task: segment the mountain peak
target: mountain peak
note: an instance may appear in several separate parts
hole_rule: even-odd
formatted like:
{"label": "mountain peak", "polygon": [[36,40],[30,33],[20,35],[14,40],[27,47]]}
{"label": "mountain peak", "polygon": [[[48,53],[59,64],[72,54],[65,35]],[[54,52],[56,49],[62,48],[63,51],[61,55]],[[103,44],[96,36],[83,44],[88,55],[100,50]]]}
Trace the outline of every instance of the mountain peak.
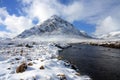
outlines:
{"label": "mountain peak", "polygon": [[16,37],[19,38],[26,38],[32,36],[41,36],[39,37],[44,36],[70,36],[75,37],[76,36],[87,37],[83,34],[70,23],[61,18],[56,15],[51,16],[48,20],[45,21],[41,24],[37,26],[30,28],[32,29],[26,30]]}
{"label": "mountain peak", "polygon": [[52,19],[62,19],[57,15],[53,15],[49,18]]}
{"label": "mountain peak", "polygon": [[47,20],[43,22],[50,21],[48,22],[55,21],[63,21],[63,19],[56,15],[53,15]]}
{"label": "mountain peak", "polygon": [[53,19],[60,18],[60,17],[56,15],[52,15],[51,18]]}

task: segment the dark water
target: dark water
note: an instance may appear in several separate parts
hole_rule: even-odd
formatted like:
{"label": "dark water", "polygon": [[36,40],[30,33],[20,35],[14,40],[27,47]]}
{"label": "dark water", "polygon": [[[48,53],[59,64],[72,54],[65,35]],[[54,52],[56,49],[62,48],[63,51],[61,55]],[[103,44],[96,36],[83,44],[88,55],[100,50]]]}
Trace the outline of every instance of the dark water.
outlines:
{"label": "dark water", "polygon": [[120,49],[115,49],[103,47],[97,46],[86,45],[80,44],[72,44],[72,47],[70,47],[59,52],[60,56],[62,56],[64,60],[65,59],[66,59],[76,65],[79,69],[81,74],[84,75],[84,74],[89,76],[93,79],[91,80],[120,80]]}

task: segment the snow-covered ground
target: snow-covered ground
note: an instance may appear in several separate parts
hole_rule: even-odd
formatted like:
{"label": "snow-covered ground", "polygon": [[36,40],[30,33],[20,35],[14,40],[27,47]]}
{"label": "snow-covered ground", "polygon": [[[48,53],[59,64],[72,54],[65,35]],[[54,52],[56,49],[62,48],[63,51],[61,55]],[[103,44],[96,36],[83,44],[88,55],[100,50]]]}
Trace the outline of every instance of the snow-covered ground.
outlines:
{"label": "snow-covered ground", "polygon": [[[68,46],[68,43],[83,43],[88,44],[92,43],[99,44],[106,44],[104,43],[111,44],[109,43],[119,44],[120,42],[120,40],[116,39],[110,40],[90,39],[70,38],[57,36],[60,38],[55,37],[51,37],[47,38],[48,37],[43,38],[35,37],[37,38],[32,37],[32,38],[19,39],[1,40],[0,41],[0,80],[90,80],[90,78],[88,76],[84,75],[82,75],[73,69],[71,67],[70,63],[64,61],[59,58],[58,50],[61,50],[55,46],[56,43],[63,47],[66,46]],[[16,70],[22,63],[26,63],[27,64],[27,68],[24,72],[20,73],[17,73]]]}
{"label": "snow-covered ground", "polygon": [[[71,68],[70,64],[62,60],[59,60],[58,55],[59,57],[58,52],[59,48],[55,47],[53,42],[35,42],[16,40],[10,40],[6,41],[0,41],[0,75],[0,80],[90,80],[90,78],[88,76],[84,75],[79,75],[81,74],[75,71],[75,70]],[[26,63],[27,64],[27,68],[24,72],[20,73],[17,73],[16,70],[22,63]],[[63,44],[62,44],[63,46],[65,45]]]}

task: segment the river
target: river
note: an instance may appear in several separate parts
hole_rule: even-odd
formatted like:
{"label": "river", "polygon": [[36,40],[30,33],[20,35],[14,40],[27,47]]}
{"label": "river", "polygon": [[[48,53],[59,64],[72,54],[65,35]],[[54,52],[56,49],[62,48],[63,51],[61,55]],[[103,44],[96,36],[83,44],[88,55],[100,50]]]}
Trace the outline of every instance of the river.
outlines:
{"label": "river", "polygon": [[63,51],[59,51],[59,55],[63,57],[63,59],[67,60],[71,62],[77,66],[79,70],[81,75],[87,75],[91,77],[92,79],[93,80],[120,80],[120,49],[116,49],[104,47],[98,46],[94,46],[83,44],[72,44],[72,47],[67,48],[62,50]]}

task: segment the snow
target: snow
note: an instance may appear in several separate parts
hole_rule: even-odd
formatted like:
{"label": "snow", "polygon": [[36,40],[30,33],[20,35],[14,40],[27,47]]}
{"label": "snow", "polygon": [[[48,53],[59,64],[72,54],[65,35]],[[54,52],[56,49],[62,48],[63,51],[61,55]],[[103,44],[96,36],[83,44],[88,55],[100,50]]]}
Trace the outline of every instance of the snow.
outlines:
{"label": "snow", "polygon": [[[7,41],[0,42],[1,46],[0,47],[0,80],[60,80],[61,75],[65,76],[67,80],[90,80],[90,78],[88,76],[84,75],[75,75],[79,73],[74,70],[70,68],[72,67],[68,66],[65,66],[65,64],[69,64],[62,60],[59,60],[58,57],[58,52],[59,48],[55,47],[53,42],[39,42],[41,41],[36,42],[25,40],[11,40]],[[16,73],[16,68],[23,62],[27,63],[27,64],[31,63],[33,64],[32,66],[28,66],[27,70],[25,70],[25,72],[20,73]],[[62,43],[61,46],[67,46],[67,44],[66,43]],[[43,68],[45,69],[40,69],[41,66],[45,67]],[[29,47],[25,45],[30,45],[33,47]],[[9,45],[8,44],[8,43],[13,43]]]}

